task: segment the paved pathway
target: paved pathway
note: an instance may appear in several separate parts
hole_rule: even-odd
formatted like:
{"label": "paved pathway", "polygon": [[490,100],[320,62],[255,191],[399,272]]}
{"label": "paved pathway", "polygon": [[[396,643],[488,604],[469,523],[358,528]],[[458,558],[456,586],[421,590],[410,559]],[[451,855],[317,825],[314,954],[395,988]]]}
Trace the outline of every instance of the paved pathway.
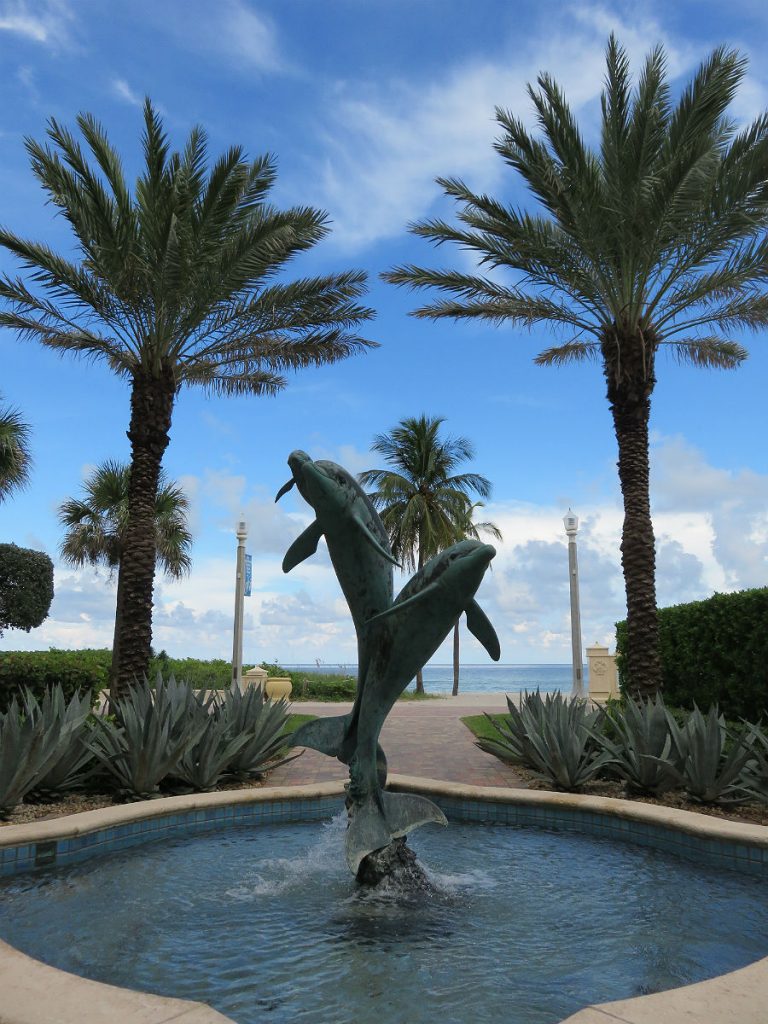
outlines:
{"label": "paved pathway", "polygon": [[[396,704],[385,723],[381,738],[381,744],[386,754],[390,773],[487,786],[524,786],[516,770],[475,746],[474,737],[460,719],[468,715],[507,710],[504,694],[468,694],[459,697],[421,701],[401,701]],[[348,773],[345,765],[316,751],[306,750],[299,758],[270,772],[269,783],[276,785],[294,785],[334,780],[346,780]],[[294,712],[327,716],[344,714],[351,709],[351,703],[327,703],[301,702],[292,706]]]}

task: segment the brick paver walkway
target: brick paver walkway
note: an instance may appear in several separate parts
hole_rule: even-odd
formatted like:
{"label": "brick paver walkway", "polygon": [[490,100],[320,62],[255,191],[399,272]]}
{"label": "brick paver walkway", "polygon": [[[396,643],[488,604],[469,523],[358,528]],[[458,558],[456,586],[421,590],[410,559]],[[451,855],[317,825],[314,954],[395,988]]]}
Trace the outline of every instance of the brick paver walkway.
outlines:
{"label": "brick paver walkway", "polygon": [[[416,776],[475,785],[518,787],[524,785],[516,770],[476,747],[474,737],[460,719],[468,715],[507,710],[502,695],[488,695],[487,699],[463,698],[397,703],[385,723],[381,737],[381,744],[386,754],[390,773]],[[348,773],[345,765],[316,751],[306,750],[299,758],[274,770],[268,777],[271,785],[294,785],[334,780],[346,780]],[[343,714],[350,710],[351,704],[306,703],[293,705],[294,712],[326,716]]]}

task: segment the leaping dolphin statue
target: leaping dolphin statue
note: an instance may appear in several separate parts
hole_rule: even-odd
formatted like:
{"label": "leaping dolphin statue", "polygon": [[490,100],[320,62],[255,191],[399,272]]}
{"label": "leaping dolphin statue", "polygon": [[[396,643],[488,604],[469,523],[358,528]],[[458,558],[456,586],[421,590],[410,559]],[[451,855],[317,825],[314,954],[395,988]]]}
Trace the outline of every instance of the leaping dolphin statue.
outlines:
{"label": "leaping dolphin statue", "polygon": [[[334,569],[350,609],[358,639],[358,685],[352,712],[338,719],[320,719],[310,736],[299,737],[295,745],[310,746],[347,763],[354,749],[354,735],[369,658],[366,623],[392,605],[393,597],[392,566],[398,564],[391,551],[386,531],[370,499],[355,478],[339,465],[325,460],[313,461],[307,453],[296,449],[287,459],[293,477],[277,492],[276,501],[296,485],[301,495],[314,510],[316,518],[291,545],[284,558],[282,568],[286,573],[316,552],[320,537],[324,535]],[[380,770],[386,779],[386,761],[380,749],[379,754]]]}
{"label": "leaping dolphin statue", "polygon": [[[378,740],[384,722],[393,705],[418,671],[432,656],[465,611],[470,629],[495,661],[500,658],[500,649],[495,630],[474,598],[496,549],[473,539],[457,543],[431,560],[410,580],[390,607],[367,620],[364,636],[370,654],[363,684],[359,689],[360,703],[351,758],[346,750],[350,771],[350,821],[346,839],[346,857],[349,867],[356,874],[364,857],[428,821],[446,824],[444,815],[431,801],[419,796],[384,792],[377,767]],[[346,732],[348,715],[309,723],[294,733],[292,744],[310,746],[335,756],[351,738]]]}

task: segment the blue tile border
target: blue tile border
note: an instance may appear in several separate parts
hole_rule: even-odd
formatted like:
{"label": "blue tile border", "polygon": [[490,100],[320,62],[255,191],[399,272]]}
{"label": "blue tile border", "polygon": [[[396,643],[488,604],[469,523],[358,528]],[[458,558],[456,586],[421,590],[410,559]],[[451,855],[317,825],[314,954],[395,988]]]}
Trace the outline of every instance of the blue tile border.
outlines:
{"label": "blue tile border", "polygon": [[[585,808],[507,800],[472,798],[432,792],[431,796],[451,821],[502,824],[584,833],[664,851],[700,863],[768,878],[768,828],[765,843],[700,835],[658,822],[643,821]],[[0,847],[0,876],[8,876],[48,867],[79,863],[92,856],[171,838],[188,837],[235,825],[325,820],[339,812],[343,805],[343,794],[244,802],[171,812],[101,828],[77,835]]]}

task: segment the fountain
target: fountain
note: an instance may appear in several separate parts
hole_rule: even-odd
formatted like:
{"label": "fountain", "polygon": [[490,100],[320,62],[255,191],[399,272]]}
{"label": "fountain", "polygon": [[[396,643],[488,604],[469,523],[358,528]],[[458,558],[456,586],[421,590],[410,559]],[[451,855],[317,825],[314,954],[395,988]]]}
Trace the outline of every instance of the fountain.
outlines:
{"label": "fountain", "polygon": [[286,573],[316,552],[321,535],[325,537],[330,557],[353,619],[358,641],[358,684],[353,708],[350,714],[308,723],[294,733],[292,745],[309,747],[340,760],[350,768],[347,801],[349,820],[346,842],[346,861],[360,883],[374,886],[393,876],[425,883],[404,840],[407,833],[427,822],[447,823],[443,812],[430,800],[419,795],[386,793],[387,760],[378,742],[383,723],[401,693],[443,642],[463,612],[469,627],[495,661],[501,654],[495,630],[474,598],[496,549],[473,539],[456,543],[428,562],[393,600],[393,558],[384,526],[366,493],[348,472],[333,462],[312,460],[304,451],[294,451],[287,460],[293,476],[278,492],[277,500],[295,485],[315,513],[315,520],[291,545],[282,564]]}
{"label": "fountain", "polygon": [[[350,714],[308,723],[294,735],[294,743],[315,748],[349,766],[349,782],[178,796],[0,829],[0,914],[0,959],[0,1019],[8,1024],[107,1024],[194,1020],[200,1024],[324,1022],[336,1024],[431,1024],[435,1020],[553,1024],[587,1024],[595,1020],[738,1020],[740,1024],[764,1024],[768,972],[768,938],[768,843],[764,829],[640,803],[558,793],[462,786],[427,779],[387,778],[386,758],[379,743],[382,726],[397,697],[462,615],[493,659],[500,655],[495,631],[473,598],[495,551],[474,541],[458,543],[428,563],[394,598],[390,547],[380,519],[357,483],[342,467],[295,452],[289,458],[291,481],[315,511],[315,520],[290,547],[283,562],[286,572],[313,554],[324,535],[358,635],[358,692]],[[437,828],[418,832],[419,861],[405,839],[419,824],[447,822],[452,819],[450,835]]]}

